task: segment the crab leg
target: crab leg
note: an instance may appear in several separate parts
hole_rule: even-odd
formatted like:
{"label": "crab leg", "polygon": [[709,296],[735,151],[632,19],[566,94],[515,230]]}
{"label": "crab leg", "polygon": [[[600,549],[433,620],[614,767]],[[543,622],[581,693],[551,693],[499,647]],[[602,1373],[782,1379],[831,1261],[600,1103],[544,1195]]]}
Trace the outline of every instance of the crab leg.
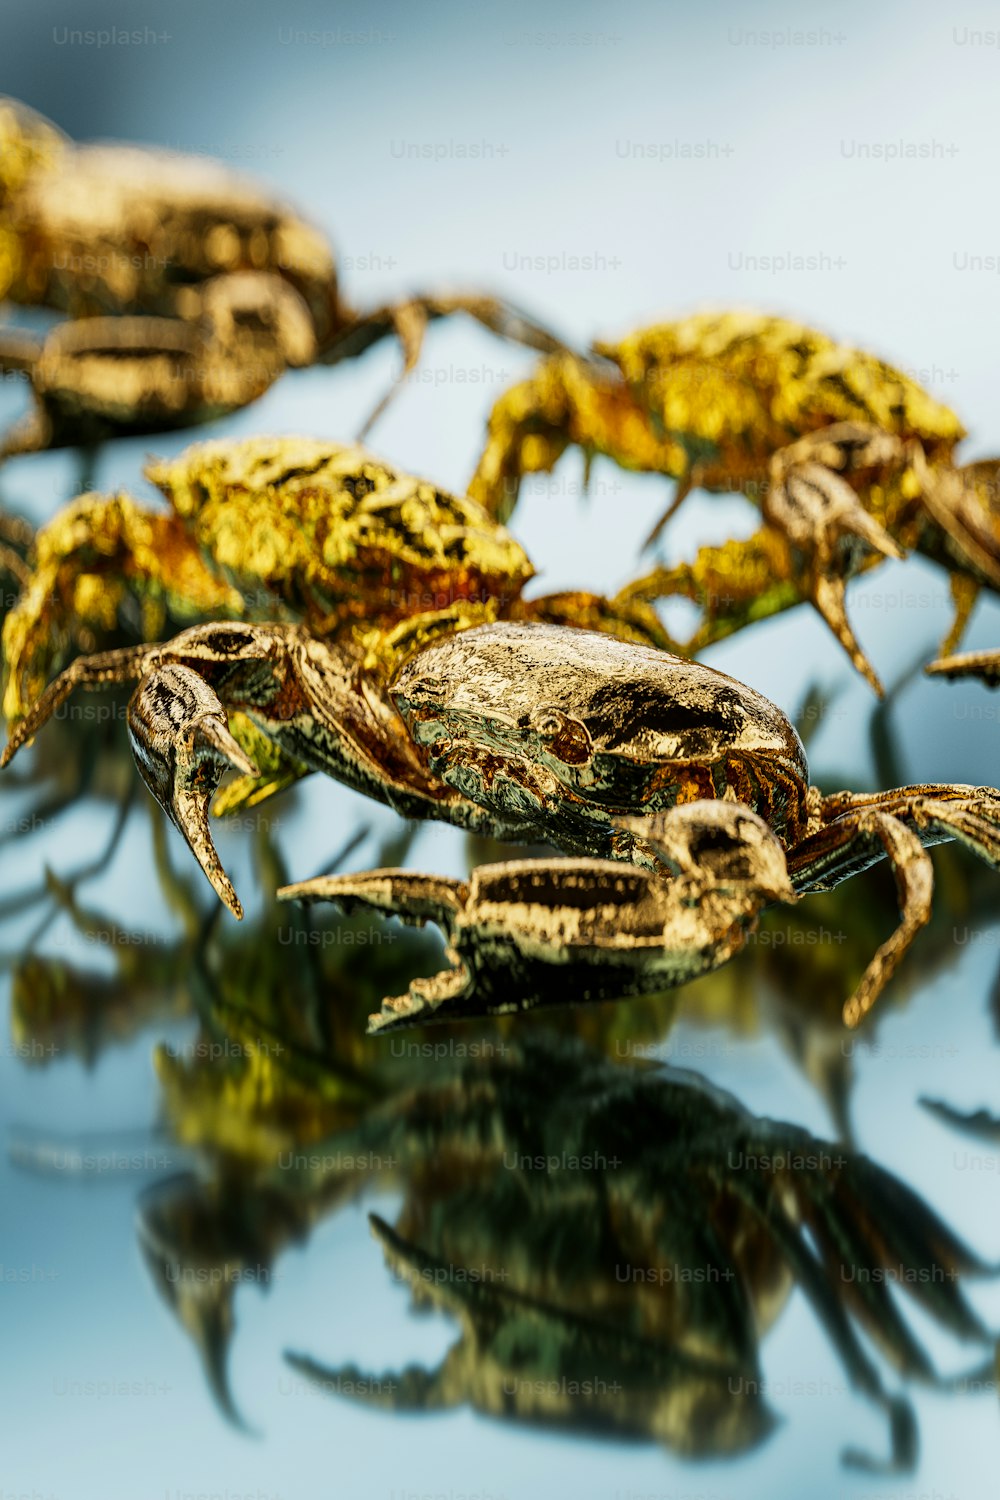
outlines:
{"label": "crab leg", "polygon": [[[0,333],[0,374],[23,374],[31,381],[42,352],[43,339],[19,329],[4,328]],[[0,439],[0,462],[9,457],[39,451],[48,446],[49,431],[38,410],[32,410],[14,424]]]}
{"label": "crab leg", "polygon": [[26,588],[30,580],[30,571],[27,565],[17,552],[0,541],[0,571],[4,571],[14,578],[22,590]]}
{"label": "crab leg", "polygon": [[[995,501],[1000,460],[981,461],[952,469],[930,470],[925,463],[922,475],[922,498],[928,515],[944,535],[943,562],[951,570],[957,562],[971,582],[988,585],[994,591],[1000,589],[1000,539],[997,526]],[[950,638],[956,636],[954,626]]]}
{"label": "crab leg", "polygon": [[943,657],[956,652],[968,626],[983,586],[973,578],[964,573],[954,572],[949,577],[949,590],[955,613],[952,623],[940,649]]}
{"label": "crab leg", "polygon": [[15,727],[0,757],[0,769],[6,767],[20,748],[30,741],[79,686],[89,690],[138,680],[158,648],[142,645],[109,651],[77,659],[48,686]]}
{"label": "crab leg", "polygon": [[864,509],[855,491],[836,469],[823,462],[792,457],[801,445],[783,450],[771,461],[771,482],[761,507],[764,518],[785,534],[792,546],[806,555],[817,572],[827,571],[835,565],[835,554],[841,544],[862,546],[891,558],[902,559],[904,553],[880,522]]}
{"label": "crab leg", "polygon": [[[692,562],[657,568],[623,588],[611,603],[620,609],[659,599],[687,598],[701,610],[701,622],[687,641],[677,650],[693,655],[759,619],[764,619],[809,601],[830,628],[854,665],[881,696],[882,688],[872,666],[856,638],[846,613],[846,578],[838,573],[822,574],[805,571],[797,561],[789,537],[769,524],[746,539],[727,542],[720,547],[700,547]],[[858,564],[862,570],[877,564],[880,554],[871,553]]]}
{"label": "crab leg", "polygon": [[[930,919],[932,912],[933,872],[931,861],[916,833],[893,815],[871,808],[849,813],[809,839],[789,856],[789,866],[796,889],[827,889],[855,871],[884,857],[889,859],[896,882],[901,921],[893,933],[878,949],[842,1012],[845,1024],[854,1029],[871,1009],[920,930]],[[830,879],[830,871],[838,861],[851,862],[851,869]],[[823,875],[817,886],[812,884],[820,870]]]}
{"label": "crab leg", "polygon": [[[0,373],[9,374],[20,373],[31,379],[42,351],[43,341],[38,337],[16,329],[4,329],[0,334]],[[49,431],[38,410],[32,410],[14,424],[0,439],[0,462],[9,457],[39,451],[48,446]]]}
{"label": "crab leg", "polygon": [[[371,1033],[410,1024],[649,994],[689,980],[725,962],[742,948],[762,906],[771,899],[794,899],[780,846],[770,834],[770,855],[750,852],[748,874],[727,890],[702,871],[684,871],[689,859],[680,848],[676,817],[667,814],[656,825],[652,845],[675,863],[658,862],[657,872],[615,861],[588,859],[523,860],[477,867],[468,884],[401,870],[382,870],[308,880],[279,890],[279,900],[332,901],[346,911],[370,910],[418,925],[430,920],[445,933],[447,967],[431,978],[413,980],[406,994],[385,999],[381,1011],[368,1018]],[[622,820],[627,830],[642,820]],[[738,805],[725,804],[730,816]]]}
{"label": "crab leg", "polygon": [[906,788],[869,797],[844,792],[824,800],[820,814],[830,821],[791,852],[787,863],[798,893],[830,889],[884,857],[889,859],[896,882],[901,918],[897,931],[879,948],[843,1011],[844,1023],[855,1028],[873,1006],[921,927],[930,920],[933,877],[931,862],[923,846],[956,839],[994,868],[1000,868],[1000,796],[990,788],[930,786]]}
{"label": "crab leg", "polygon": [[[307,1356],[289,1351],[284,1355],[290,1366],[321,1389],[393,1411],[422,1411],[470,1404],[481,1410],[550,1425],[578,1422],[628,1438],[654,1435],[688,1455],[737,1451],[756,1444],[773,1428],[775,1419],[760,1396],[755,1355],[741,1362],[688,1351],[620,1326],[587,1311],[571,1309],[500,1280],[470,1278],[402,1236],[376,1215],[370,1215],[369,1223],[395,1276],[411,1285],[416,1302],[431,1304],[458,1320],[460,1336],[433,1371],[414,1365],[376,1377],[352,1365],[328,1368]],[[587,1395],[533,1396],[526,1381],[516,1398],[507,1390],[497,1406],[502,1375],[548,1369],[553,1350],[560,1351],[561,1367],[572,1380],[595,1367],[612,1372],[616,1378]]]}
{"label": "crab leg", "polygon": [[994,648],[941,657],[926,667],[926,674],[942,676],[952,680],[970,676],[979,677],[987,686],[995,688],[1000,685],[1000,650]]}
{"label": "crab leg", "polygon": [[37,336],[18,329],[4,328],[0,333],[0,372],[30,374],[36,365],[43,346],[43,340]]}
{"label": "crab leg", "polygon": [[611,369],[567,355],[547,359],[530,379],[511,388],[499,398],[490,414],[487,443],[467,492],[493,516],[504,521],[515,508],[522,480],[527,473],[551,471],[568,446],[580,446],[588,458],[598,452],[625,469],[661,473],[684,483],[690,463],[682,445],[652,433],[646,415]]}
{"label": "crab leg", "polygon": [[451,945],[457,921],[469,903],[469,888],[464,883],[443,877],[429,876],[402,870],[378,870],[347,875],[322,877],[285,886],[277,892],[278,900],[299,900],[308,905],[315,901],[333,901],[346,915],[358,911],[373,911],[385,916],[395,916],[408,925],[422,926],[428,921],[439,927],[447,936],[449,966],[430,978],[414,978],[405,995],[383,999],[381,1013],[369,1016],[369,1031],[380,1030],[396,1024],[431,1018],[440,1007],[461,1014],[464,1002],[471,1002],[475,993],[474,974]]}
{"label": "crab leg", "polygon": [[802,590],[832,631],[854,665],[881,697],[881,684],[856,639],[846,615],[845,598],[846,581],[866,553],[900,560],[906,555],[883,525],[867,510],[843,473],[905,460],[909,451],[901,441],[878,429],[857,423],[839,423],[811,434],[773,456],[770,467],[770,483],[760,506],[765,521],[783,535],[795,555],[803,560]]}
{"label": "crab leg", "polygon": [[518,309],[496,297],[459,293],[417,296],[399,303],[383,305],[367,313],[359,314],[337,333],[321,354],[320,362],[331,365],[358,356],[387,336],[393,336],[398,340],[403,356],[403,368],[395,383],[370,413],[358,435],[361,441],[391,402],[399,388],[418,366],[429,322],[460,313],[465,313],[502,339],[521,344],[547,354],[566,352],[566,346],[553,334]]}
{"label": "crab leg", "polygon": [[[874,794],[843,792],[824,797],[819,812],[824,824],[835,826],[871,809],[889,814],[916,832],[925,847],[955,839],[988,864],[1000,869],[1000,791],[993,787],[958,784],[917,784]],[[831,859],[814,860],[808,853],[816,839],[822,840],[827,829],[823,828],[789,855],[789,864],[798,893],[813,890],[827,890],[876,862],[881,855],[862,846],[846,846]],[[796,878],[795,871],[804,871],[805,878]]]}
{"label": "crab leg", "polygon": [[322,1391],[337,1394],[346,1392],[372,1406],[395,1412],[423,1412],[453,1408],[465,1403],[467,1396],[463,1381],[469,1379],[464,1349],[458,1345],[433,1371],[409,1364],[405,1370],[387,1372],[377,1376],[354,1364],[327,1366],[305,1355],[288,1350],[284,1357],[291,1368]]}

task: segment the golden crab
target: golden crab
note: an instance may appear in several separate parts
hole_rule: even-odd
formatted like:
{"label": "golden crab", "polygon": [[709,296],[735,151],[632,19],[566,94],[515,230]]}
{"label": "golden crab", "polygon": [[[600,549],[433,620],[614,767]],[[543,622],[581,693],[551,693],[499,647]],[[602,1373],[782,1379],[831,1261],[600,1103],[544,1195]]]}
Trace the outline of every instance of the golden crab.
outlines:
{"label": "golden crab", "polygon": [[701,551],[693,565],[656,569],[625,592],[621,601],[685,595],[704,609],[704,621],[687,648],[697,650],[749,622],[810,599],[863,674],[879,690],[878,680],[854,635],[845,611],[845,580],[857,569],[914,549],[949,568],[958,613],[949,642],[957,642],[980,588],[1000,589],[1000,527],[995,496],[997,465],[993,460],[956,468],[953,452],[966,433],[957,416],[904,373],[872,356],[787,319],[757,312],[705,312],[638,331],[618,343],[598,343],[587,360],[563,352],[544,361],[534,376],[500,396],[490,416],[488,441],[468,491],[502,520],[510,515],[524,474],[550,470],[570,444],[610,458],[625,468],[663,474],[677,481],[674,500],[651,534],[651,542],[692,489],[743,493],[759,505],[766,526],[749,540]]}
{"label": "golden crab", "polygon": [[453,612],[443,611],[370,638],[317,636],[304,625],[212,622],[191,628],[164,645],[140,645],[78,659],[48,687],[9,738],[2,767],[77,688],[135,681],[127,724],[140,775],[163,810],[181,831],[220,898],[237,917],[243,910],[213,846],[207,811],[223,775],[234,767],[250,783],[259,769],[228,725],[231,711],[250,723],[262,747],[275,747],[279,766],[321,771],[412,818],[437,820],[510,841],[552,843],[575,857],[480,867],[470,885],[394,869],[319,879],[284,888],[284,899],[331,899],[445,927],[452,966],[384,1004],[372,1030],[436,1018],[647,993],[716,968],[741,949],[765,904],[827,889],[886,857],[896,877],[902,921],[872,960],[845,1008],[845,1022],[855,1026],[872,1005],[931,911],[932,866],[923,846],[955,837],[995,868],[1000,864],[1000,791],[964,785],[917,785],[866,796],[845,791],[826,797],[810,784],[804,750],[788,718],[762,695],[709,667],[604,633],[530,621],[497,620],[456,630]]}
{"label": "golden crab", "polygon": [[75,144],[41,115],[0,95],[0,299],[66,312],[73,321],[40,339],[9,329],[0,337],[0,369],[23,372],[32,383],[35,409],[0,442],[0,456],[95,442],[117,434],[151,432],[207,421],[257,400],[287,368],[354,357],[389,334],[400,339],[406,374],[416,366],[428,321],[463,311],[499,335],[550,352],[562,346],[547,331],[495,297],[467,294],[415,296],[357,314],[341,296],[332,249],[321,231],[269,190],[205,158],[115,143]]}

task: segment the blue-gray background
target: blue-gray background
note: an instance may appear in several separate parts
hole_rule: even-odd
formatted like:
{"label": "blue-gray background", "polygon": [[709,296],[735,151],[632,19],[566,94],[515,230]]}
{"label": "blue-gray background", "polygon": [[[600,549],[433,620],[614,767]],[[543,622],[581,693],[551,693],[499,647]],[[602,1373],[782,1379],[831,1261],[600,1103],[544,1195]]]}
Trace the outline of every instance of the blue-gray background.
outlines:
{"label": "blue-gray background", "polygon": [[[502,290],[579,343],[707,303],[748,304],[796,315],[893,359],[964,416],[970,458],[999,451],[1000,218],[995,185],[1000,69],[996,7],[848,1],[831,5],[495,4],[374,5],[8,0],[1,21],[0,90],[27,100],[78,138],[121,137],[216,156],[269,181],[311,212],[339,247],[346,293],[360,306],[441,281]],[[194,1493],[280,1497],[409,1495],[691,1497],[872,1494],[974,1500],[995,1494],[996,1394],[962,1402],[921,1395],[922,1461],[918,1477],[881,1483],[840,1474],[835,1455],[847,1440],[881,1440],[877,1417],[845,1390],[841,1369],[798,1298],[764,1347],[774,1404],[789,1419],[765,1450],[736,1466],[685,1467],[659,1451],[555,1440],[462,1414],[398,1421],[292,1388],[279,1359],[288,1345],[377,1367],[443,1350],[452,1332],[439,1321],[411,1321],[358,1214],[342,1215],[284,1260],[269,1297],[240,1293],[235,1393],[265,1434],[254,1441],[227,1430],[211,1408],[188,1346],[148,1289],[131,1233],[135,1184],[45,1182],[2,1168],[2,1263],[39,1271],[33,1282],[2,1283],[0,1496],[136,1498]],[[955,966],[882,1027],[886,1053],[859,1056],[858,1119],[864,1146],[928,1195],[985,1254],[996,1258],[1000,1235],[996,1172],[959,1170],[954,1139],[915,1108],[919,1092],[997,1107],[996,1052],[985,1005],[997,949],[995,929],[957,950]],[[377,452],[458,489],[469,478],[491,400],[532,361],[459,321],[432,329],[422,369],[372,439]],[[515,527],[550,588],[624,582],[665,492],[662,482],[597,463],[590,501],[580,504],[580,456],[568,454],[552,479],[528,484]],[[813,681],[840,690],[813,746],[814,770],[858,781],[872,771],[863,729],[871,698],[819,621],[802,611],[712,652],[710,659],[794,710]],[[142,1127],[154,1107],[147,1037],[86,1072],[74,1061],[29,1073],[4,1049],[1,1109],[8,1122],[56,1132]],[[984,692],[915,681],[893,710],[908,779],[998,780],[998,723]],[[856,631],[888,683],[940,640],[950,619],[945,581],[917,560],[853,586]],[[224,429],[350,436],[397,366],[388,347],[355,366],[294,375]],[[765,1041],[707,1053],[703,1067],[758,1110],[828,1131],[820,1103]],[[317,782],[291,803],[281,836],[296,875],[318,869],[360,815],[356,798]],[[152,885],[147,827],[139,819],[100,894],[125,924],[169,925]],[[8,890],[106,831],[106,812],[87,811],[1,856]],[[73,491],[73,458],[20,460],[3,473],[3,500],[41,519]],[[752,527],[749,506],[697,497],[668,534],[668,556]],[[135,487],[147,444],[123,443],[101,457],[98,483]],[[125,1380],[159,1384],[143,1396],[105,1399],[62,1395],[67,1380]],[[429,868],[460,869],[463,845],[449,829],[423,833],[417,855]],[[977,612],[970,642],[1000,644],[1000,610],[990,603]],[[139,44],[73,37],[111,27],[143,32]],[[224,847],[244,888],[252,877],[237,834]],[[4,420],[26,404],[8,387],[1,396]],[[819,1399],[782,1382],[820,1381]],[[1000,1303],[984,1291],[977,1304],[998,1320]]]}

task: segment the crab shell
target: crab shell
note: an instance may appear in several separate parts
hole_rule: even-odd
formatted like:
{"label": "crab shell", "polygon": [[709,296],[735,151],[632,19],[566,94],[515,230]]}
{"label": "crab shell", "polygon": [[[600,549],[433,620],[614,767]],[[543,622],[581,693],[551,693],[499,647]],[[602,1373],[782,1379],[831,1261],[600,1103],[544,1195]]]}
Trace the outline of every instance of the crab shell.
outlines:
{"label": "crab shell", "polygon": [[509,826],[519,821],[566,849],[611,852],[621,835],[614,827],[616,813],[654,813],[695,799],[735,798],[759,813],[785,843],[797,840],[806,817],[808,769],[803,745],[788,718],[764,696],[709,667],[650,648],[628,645],[605,634],[540,624],[499,622],[479,626],[428,646],[403,666],[391,687],[394,703],[433,774]]}
{"label": "crab shell", "polygon": [[301,293],[313,316],[319,338],[325,338],[340,320],[334,259],[325,236],[278,197],[211,159],[169,151],[112,144],[76,145],[61,139],[55,127],[13,101],[0,100],[0,143],[5,143],[3,121],[20,127],[14,142],[25,162],[14,175],[5,168],[4,228],[19,243],[19,264],[4,294],[21,303],[49,306],[79,316],[107,313],[172,313],[183,308],[184,288],[226,272],[267,271],[279,273]]}
{"label": "crab shell", "polygon": [[793,321],[761,312],[737,311],[697,313],[681,320],[642,329],[618,342],[597,342],[595,351],[615,362],[638,404],[648,411],[660,433],[681,435],[703,466],[699,481],[707,488],[728,488],[744,469],[750,473],[762,468],[771,454],[797,437],[841,421],[863,421],[902,438],[918,438],[929,457],[947,458],[966,432],[956,415],[905,373],[867,353]]}
{"label": "crab shell", "polygon": [[12,98],[0,95],[0,209],[20,192],[25,182],[37,171],[50,170],[69,146],[69,141],[62,131],[38,112]]}
{"label": "crab shell", "polygon": [[190,447],[177,459],[146,469],[183,521],[199,551],[251,598],[265,590],[302,615],[314,631],[326,633],[332,616],[385,625],[456,603],[505,603],[517,597],[534,570],[519,544],[476,503],[387,465],[360,447],[297,437],[211,442]]}

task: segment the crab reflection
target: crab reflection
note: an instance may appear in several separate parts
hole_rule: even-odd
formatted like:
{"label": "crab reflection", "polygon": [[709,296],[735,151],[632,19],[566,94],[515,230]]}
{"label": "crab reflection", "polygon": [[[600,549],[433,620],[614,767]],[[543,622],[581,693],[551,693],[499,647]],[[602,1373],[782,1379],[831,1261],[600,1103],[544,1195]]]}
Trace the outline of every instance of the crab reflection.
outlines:
{"label": "crab reflection", "polygon": [[[797,1127],[753,1117],[732,1098],[681,1070],[623,1067],[578,1041],[522,1026],[515,1041],[497,1036],[466,1044],[466,1055],[404,1063],[412,1079],[320,1143],[279,1150],[270,1165],[226,1162],[213,1176],[180,1176],[143,1196],[140,1237],[157,1285],[197,1345],[222,1408],[235,1414],[225,1375],[235,1290],[245,1279],[266,1279],[278,1255],[320,1220],[375,1186],[403,1192],[397,1225],[372,1221],[392,1272],[411,1286],[415,1300],[459,1319],[461,1336],[439,1368],[372,1374],[350,1363],[327,1368],[313,1351],[289,1354],[293,1369],[327,1390],[398,1410],[431,1410],[468,1403],[494,1417],[658,1441],[689,1456],[740,1452],[761,1442],[772,1424],[759,1371],[759,1343],[796,1285],[805,1293],[857,1389],[889,1413],[893,1466],[909,1466],[915,1454],[915,1421],[905,1397],[888,1394],[858,1335],[862,1330],[906,1380],[945,1385],[889,1291],[896,1281],[938,1325],[958,1339],[988,1345],[990,1336],[968,1304],[956,1279],[987,1268],[913,1192],[862,1155],[818,1141]],[[870,1467],[872,1461],[853,1449],[847,1460]]]}

